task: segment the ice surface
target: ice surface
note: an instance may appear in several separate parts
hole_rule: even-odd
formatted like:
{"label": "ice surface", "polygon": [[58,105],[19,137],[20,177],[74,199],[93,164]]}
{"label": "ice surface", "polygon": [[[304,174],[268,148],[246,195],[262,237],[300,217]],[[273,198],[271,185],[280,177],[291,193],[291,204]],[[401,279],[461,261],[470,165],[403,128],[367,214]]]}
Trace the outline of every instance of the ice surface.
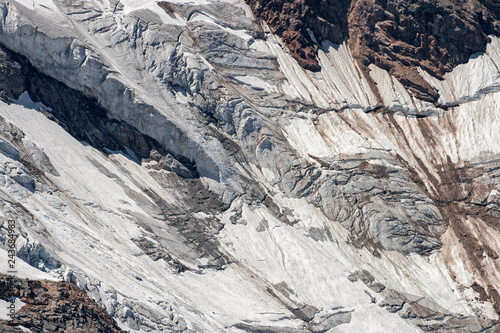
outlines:
{"label": "ice surface", "polygon": [[[36,280],[59,281],[61,281],[51,275],[41,271],[31,266],[22,260],[16,257],[15,271],[17,272],[13,275],[19,278]],[[8,268],[8,252],[0,248],[0,252],[2,260],[0,263],[0,273],[8,275],[8,271],[13,270]]]}
{"label": "ice surface", "polygon": [[[44,10],[57,11],[57,7],[52,0],[12,0],[24,6],[26,6],[25,7],[34,11]],[[50,12],[48,12],[43,15],[50,15]]]}
{"label": "ice surface", "polygon": [[13,100],[14,103],[20,105],[24,106],[26,108],[38,110],[42,108],[46,110],[51,111],[51,109],[40,102],[36,102],[36,103],[32,100],[27,91],[25,91],[19,96],[17,100]]}

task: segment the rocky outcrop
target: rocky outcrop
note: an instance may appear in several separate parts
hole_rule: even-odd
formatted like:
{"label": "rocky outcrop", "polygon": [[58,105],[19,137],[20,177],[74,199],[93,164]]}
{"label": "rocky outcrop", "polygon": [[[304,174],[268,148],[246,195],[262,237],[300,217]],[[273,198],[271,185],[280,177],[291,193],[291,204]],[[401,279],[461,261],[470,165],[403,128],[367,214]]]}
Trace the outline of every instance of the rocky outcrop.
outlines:
{"label": "rocky outcrop", "polygon": [[438,94],[418,72],[417,67],[421,67],[435,77],[440,78],[459,64],[465,63],[473,53],[484,51],[490,35],[500,35],[500,4],[488,1],[465,1],[461,2],[433,0],[419,1],[378,0],[355,1],[318,0],[272,1],[247,0],[257,17],[264,19],[276,34],[281,37],[293,56],[304,68],[314,71],[321,70],[316,55],[324,40],[339,44],[347,40],[355,57],[367,73],[369,64],[375,64],[393,75],[418,98],[436,103]]}
{"label": "rocky outcrop", "polygon": [[424,1],[353,1],[349,17],[350,27],[349,34],[350,38],[349,43],[355,55],[364,66],[374,64],[389,71],[394,76],[418,98],[436,102],[439,94],[418,74],[417,67],[421,67],[435,77],[440,78],[459,64],[466,63],[474,53],[484,52],[489,41],[488,35],[500,35],[500,5],[487,1],[465,1],[461,2],[432,0]]}
{"label": "rocky outcrop", "polygon": [[256,15],[266,21],[277,35],[281,37],[295,59],[305,68],[314,71],[320,70],[320,66],[316,57],[319,46],[315,38],[319,38],[319,41],[328,40],[334,43],[340,43],[348,37],[348,10],[350,6],[350,1],[332,1],[318,0],[306,2],[302,0],[292,1],[275,1],[247,0],[246,2],[250,5]]}
{"label": "rocky outcrop", "polygon": [[0,275],[0,291],[1,299],[6,301],[12,298],[19,298],[25,305],[16,312],[12,321],[0,321],[0,328],[2,332],[20,332],[19,325],[34,332],[65,332],[114,333],[123,332],[105,310],[98,306],[96,302],[89,298],[87,294],[73,284],[64,282],[32,281]]}

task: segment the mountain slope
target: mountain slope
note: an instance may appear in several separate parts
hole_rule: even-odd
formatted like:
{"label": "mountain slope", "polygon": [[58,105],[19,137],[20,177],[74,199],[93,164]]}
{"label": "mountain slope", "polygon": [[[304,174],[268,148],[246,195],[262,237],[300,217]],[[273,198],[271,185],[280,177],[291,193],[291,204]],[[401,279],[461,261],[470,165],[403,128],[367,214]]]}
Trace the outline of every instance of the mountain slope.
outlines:
{"label": "mountain slope", "polygon": [[[316,48],[318,68],[304,69],[282,39],[241,0],[170,2],[27,0],[14,0],[1,2],[2,20],[0,28],[1,64],[1,209],[4,220],[15,219],[18,229],[17,251],[19,258],[59,279],[76,284],[108,312],[123,329],[132,331],[269,332],[417,332],[498,331],[499,296],[498,243],[500,144],[500,39],[492,35],[484,51],[437,77],[424,66],[411,68],[437,93],[431,102],[403,83],[400,76],[369,63],[360,64],[350,41],[323,39]],[[5,248],[7,228],[1,228]]]}

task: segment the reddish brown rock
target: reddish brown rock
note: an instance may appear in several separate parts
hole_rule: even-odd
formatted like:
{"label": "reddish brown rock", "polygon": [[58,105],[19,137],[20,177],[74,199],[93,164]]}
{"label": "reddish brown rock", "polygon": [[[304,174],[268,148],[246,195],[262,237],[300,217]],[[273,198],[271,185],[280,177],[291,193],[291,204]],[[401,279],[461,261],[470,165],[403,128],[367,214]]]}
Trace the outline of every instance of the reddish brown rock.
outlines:
{"label": "reddish brown rock", "polygon": [[335,43],[339,43],[347,37],[347,10],[349,6],[349,1],[342,1],[337,3],[329,0],[315,0],[311,1],[301,0],[274,0],[270,1],[262,0],[245,0],[254,11],[256,16],[266,21],[274,33],[281,37],[289,49],[290,53],[299,63],[303,67],[312,71],[319,71],[320,67],[316,57],[319,46],[314,43],[307,30],[310,29],[318,38],[327,39]]}
{"label": "reddish brown rock", "polygon": [[422,67],[434,76],[440,78],[459,64],[467,62],[474,53],[484,51],[491,34],[500,35],[500,3],[487,0],[468,0],[460,1],[438,0],[308,0],[246,0],[256,15],[266,21],[274,32],[281,37],[293,56],[304,68],[314,71],[321,70],[316,56],[319,47],[310,36],[308,30],[312,31],[319,41],[328,40],[336,44],[347,40],[355,57],[366,72],[368,65],[373,64],[387,70],[419,98],[436,102],[438,93],[418,74],[417,67]]}
{"label": "reddish brown rock", "polygon": [[20,298],[22,302],[26,303],[16,314],[13,321],[0,321],[0,332],[16,332],[21,331],[16,327],[20,325],[30,329],[34,332],[43,332],[44,330],[52,332],[103,333],[114,333],[123,332],[105,310],[99,306],[94,300],[90,299],[84,291],[72,284],[63,282],[33,281],[11,278],[0,274],[0,297],[4,300],[14,297]]}

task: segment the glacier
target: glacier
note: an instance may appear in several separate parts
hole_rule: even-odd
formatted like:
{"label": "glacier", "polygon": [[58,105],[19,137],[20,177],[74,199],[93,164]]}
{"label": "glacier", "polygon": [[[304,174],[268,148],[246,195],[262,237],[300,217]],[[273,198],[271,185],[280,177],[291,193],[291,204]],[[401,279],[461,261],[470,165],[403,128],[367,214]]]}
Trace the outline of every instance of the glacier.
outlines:
{"label": "glacier", "polygon": [[[12,80],[0,85],[9,97],[0,101],[0,217],[18,221],[17,255],[30,265],[23,277],[71,282],[85,291],[129,332],[497,332],[498,312],[500,234],[497,225],[500,215],[500,39],[492,35],[485,53],[477,54],[439,80],[419,68],[419,72],[439,94],[439,105],[418,99],[385,70],[370,65],[371,85],[353,58],[348,45],[324,42],[318,56],[322,71],[311,72],[300,67],[283,44],[265,23],[257,20],[243,0],[150,1],[82,0],[11,0],[0,2],[0,56],[12,63]],[[2,223],[0,242],[6,249],[6,231]]]}

